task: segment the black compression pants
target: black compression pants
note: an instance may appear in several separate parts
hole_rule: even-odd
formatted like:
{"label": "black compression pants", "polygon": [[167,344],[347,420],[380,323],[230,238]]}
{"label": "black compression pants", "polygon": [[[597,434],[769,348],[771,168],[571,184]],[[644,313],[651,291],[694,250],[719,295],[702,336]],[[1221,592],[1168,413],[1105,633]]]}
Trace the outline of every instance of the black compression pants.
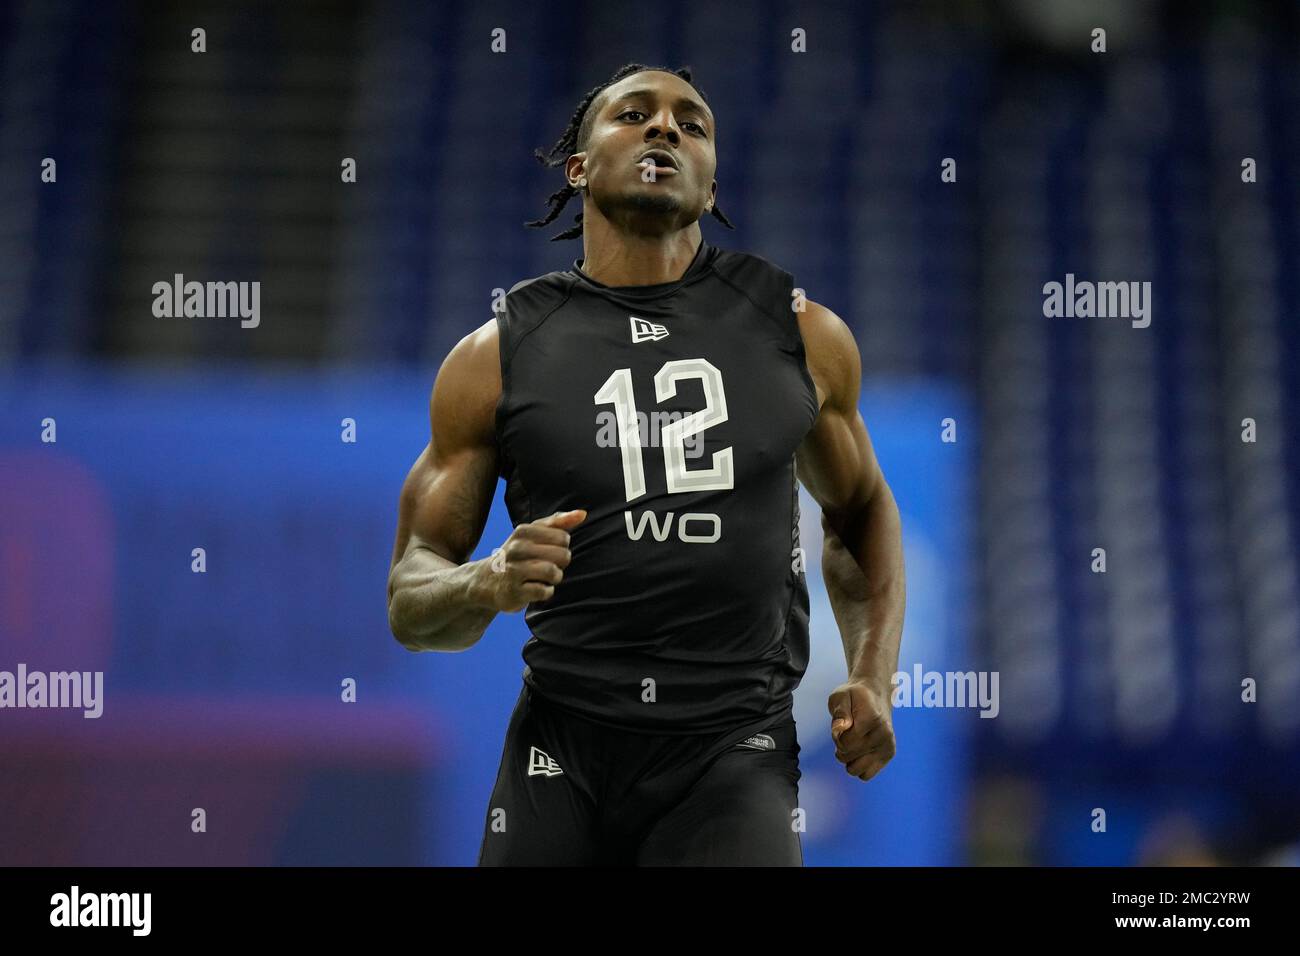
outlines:
{"label": "black compression pants", "polygon": [[621,731],[586,719],[555,706],[525,684],[510,719],[495,787],[490,800],[478,865],[483,866],[665,866],[803,865],[798,808],[799,750],[794,720],[789,713],[757,732],[753,726],[715,734],[659,735]]}

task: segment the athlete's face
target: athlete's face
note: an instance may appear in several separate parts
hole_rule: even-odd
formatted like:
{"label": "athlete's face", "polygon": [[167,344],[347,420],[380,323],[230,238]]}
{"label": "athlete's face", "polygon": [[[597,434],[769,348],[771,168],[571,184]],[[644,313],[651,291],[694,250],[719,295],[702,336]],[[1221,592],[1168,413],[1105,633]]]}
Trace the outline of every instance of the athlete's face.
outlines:
{"label": "athlete's face", "polygon": [[[713,115],[696,90],[675,74],[661,71],[645,71],[628,76],[604,90],[590,106],[595,112],[585,150],[570,157],[566,169],[571,183],[585,175],[589,196],[606,219],[638,232],[670,232],[697,221],[716,196],[716,162]],[[650,157],[651,167],[644,162],[648,150],[662,151]]]}

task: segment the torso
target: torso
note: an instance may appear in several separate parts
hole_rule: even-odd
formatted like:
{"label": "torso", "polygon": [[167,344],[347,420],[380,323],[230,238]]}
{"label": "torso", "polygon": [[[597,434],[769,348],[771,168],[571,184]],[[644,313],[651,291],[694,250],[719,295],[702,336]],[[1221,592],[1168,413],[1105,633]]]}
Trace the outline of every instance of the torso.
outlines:
{"label": "torso", "polygon": [[[550,701],[609,725],[662,733],[707,732],[787,711],[807,663],[807,593],[799,542],[794,453],[816,419],[825,396],[810,375],[796,313],[790,311],[792,276],[759,257],[703,246],[679,282],[639,287],[603,287],[574,268],[516,285],[497,318],[503,384],[495,421],[508,508],[515,523],[574,508],[586,508],[589,517],[571,532],[572,560],[552,600],[531,604],[524,615],[532,636],[524,647],[525,680]],[[633,422],[630,441],[620,442],[620,422]],[[644,430],[637,426],[636,412],[648,417]]]}

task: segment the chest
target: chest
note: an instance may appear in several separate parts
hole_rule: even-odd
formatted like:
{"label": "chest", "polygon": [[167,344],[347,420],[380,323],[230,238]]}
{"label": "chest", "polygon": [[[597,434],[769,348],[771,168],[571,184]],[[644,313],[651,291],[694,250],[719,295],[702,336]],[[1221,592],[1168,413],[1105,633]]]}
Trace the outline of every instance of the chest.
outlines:
{"label": "chest", "polygon": [[736,491],[785,467],[815,418],[816,402],[801,371],[800,359],[774,321],[740,296],[724,302],[639,309],[605,301],[593,307],[558,312],[521,341],[510,363],[509,414],[504,425],[511,445],[533,484],[550,482],[555,490],[566,484],[614,502],[674,492]]}

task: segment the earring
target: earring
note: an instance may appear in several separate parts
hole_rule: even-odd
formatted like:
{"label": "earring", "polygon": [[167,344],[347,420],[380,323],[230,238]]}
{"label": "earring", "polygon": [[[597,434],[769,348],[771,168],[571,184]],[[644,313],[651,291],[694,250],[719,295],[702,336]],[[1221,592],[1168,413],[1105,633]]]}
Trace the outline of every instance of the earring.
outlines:
{"label": "earring", "polygon": [[576,188],[583,188],[587,186],[587,180],[585,176],[580,177],[576,184],[572,184],[570,185]]}

